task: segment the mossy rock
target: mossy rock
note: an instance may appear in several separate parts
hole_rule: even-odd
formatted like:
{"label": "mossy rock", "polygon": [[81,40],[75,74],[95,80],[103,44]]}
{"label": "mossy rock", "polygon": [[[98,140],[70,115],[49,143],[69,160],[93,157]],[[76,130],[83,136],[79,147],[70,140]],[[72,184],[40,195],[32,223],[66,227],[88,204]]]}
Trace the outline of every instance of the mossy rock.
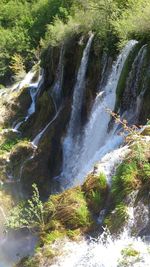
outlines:
{"label": "mossy rock", "polygon": [[26,114],[31,102],[31,99],[28,88],[27,86],[23,87],[23,88],[16,92],[11,93],[9,97],[8,96],[8,100],[6,99],[5,105],[5,109],[6,111],[4,115],[4,127],[7,128],[11,127],[15,120],[16,122],[16,123],[27,115]]}
{"label": "mossy rock", "polygon": [[104,174],[100,173],[99,175],[93,174],[92,173],[88,175],[88,176],[85,183],[83,184],[82,189],[85,195],[88,205],[89,209],[95,214],[98,214],[103,207],[104,207],[108,194],[109,191],[108,188],[106,177]]}
{"label": "mossy rock", "polygon": [[128,219],[127,206],[129,202],[129,198],[131,194],[138,191],[132,205],[138,205],[138,201],[141,201],[149,205],[149,201],[150,179],[150,154],[149,156],[150,147],[149,142],[145,142],[142,140],[141,142],[137,141],[132,145],[130,154],[127,157],[118,167],[115,174],[112,178],[111,199],[111,204],[107,212],[107,216],[105,219],[105,223],[111,231],[113,233],[117,233],[121,231]]}
{"label": "mossy rock", "polygon": [[0,155],[0,182],[5,182],[7,180],[8,176],[7,175],[7,171],[8,159],[6,155]]}
{"label": "mossy rock", "polygon": [[9,194],[5,191],[1,189],[0,190],[0,235],[2,230],[3,232],[4,228],[4,224],[6,223],[6,218],[9,214],[14,204],[14,202],[11,195]]}
{"label": "mossy rock", "polygon": [[17,134],[17,133],[12,131],[10,128],[10,130],[8,129],[7,128],[5,132],[5,129],[1,132],[0,137],[0,153],[4,151],[5,152],[10,152],[14,145],[15,145],[19,142],[20,138]]}
{"label": "mossy rock", "polygon": [[127,196],[133,191],[139,188],[140,188],[141,183],[139,179],[138,181],[138,170],[136,162],[128,160],[127,160],[120,164],[120,165],[117,169],[115,176],[113,176],[112,181],[112,188],[111,190],[115,203],[119,203]]}
{"label": "mossy rock", "polygon": [[20,127],[21,132],[22,130],[23,137],[27,137],[31,139],[32,141],[37,134],[39,132],[51,121],[55,114],[55,107],[52,99],[48,91],[44,91],[44,92],[37,100],[36,106],[36,110],[34,114],[32,114],[30,118]]}
{"label": "mossy rock", "polygon": [[59,195],[55,195],[51,196],[49,200],[45,205],[45,209],[47,216],[47,221],[51,220],[52,217],[54,221],[55,220],[58,221],[63,225],[65,229],[69,229],[72,230],[80,228],[84,228],[84,230],[89,229],[92,225],[93,223],[92,218],[87,206],[86,200],[84,196],[84,193],[82,192],[80,187],[77,188],[68,190],[65,192]]}
{"label": "mossy rock", "polygon": [[150,136],[150,125],[146,126],[145,127],[141,134],[145,136]]}
{"label": "mossy rock", "polygon": [[11,151],[9,159],[9,163],[8,168],[9,172],[12,174],[15,179],[20,179],[20,173],[21,167],[25,160],[29,158],[33,153],[33,148],[31,144],[27,141],[20,141],[19,143],[15,145]]}
{"label": "mossy rock", "polygon": [[119,203],[121,204],[118,204],[114,210],[105,218],[104,222],[105,226],[107,226],[111,233],[113,234],[117,234],[121,232],[126,224],[128,220],[129,215],[128,217],[127,206],[123,203]]}

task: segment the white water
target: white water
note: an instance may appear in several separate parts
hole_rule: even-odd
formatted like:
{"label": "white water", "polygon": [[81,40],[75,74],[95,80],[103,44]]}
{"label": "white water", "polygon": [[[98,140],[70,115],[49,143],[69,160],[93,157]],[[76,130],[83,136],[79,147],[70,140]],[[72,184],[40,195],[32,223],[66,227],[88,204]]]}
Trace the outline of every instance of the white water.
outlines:
{"label": "white water", "polygon": [[46,125],[44,129],[40,131],[40,132],[34,139],[31,143],[36,149],[38,146],[39,142],[46,131],[49,127],[51,124],[52,126],[52,123],[56,120],[59,115],[61,110],[62,110],[62,107],[60,107],[51,121]]}
{"label": "white water", "polygon": [[22,81],[14,85],[13,86],[11,89],[13,91],[19,90],[26,86],[28,86],[31,82],[35,74],[35,73],[32,69],[31,71],[27,73]]}
{"label": "white water", "polygon": [[[75,242],[67,241],[54,244],[54,248],[61,251],[60,256],[57,257],[50,266],[55,267],[118,267],[150,267],[150,236],[146,235],[142,238],[137,236],[143,228],[144,229],[149,223],[149,210],[148,206],[144,204],[141,200],[137,202],[136,201],[138,190],[136,190],[130,195],[126,201],[126,203],[128,206],[127,213],[128,211],[129,218],[124,228],[119,235],[115,236],[111,235],[107,229],[103,229],[105,231],[96,238],[84,239],[79,242]],[[127,147],[123,149],[118,150],[118,156],[123,157],[125,156],[125,153],[130,153]],[[129,255],[128,251],[135,251],[137,254],[133,256]],[[103,163],[100,163],[97,172],[101,171]],[[111,165],[108,158],[107,165]],[[111,161],[115,163],[116,160],[111,159]],[[47,266],[44,263],[41,267]],[[134,237],[132,234],[133,231]],[[113,153],[111,156],[113,157]]]}
{"label": "white water", "polygon": [[[27,77],[23,83],[23,84],[28,81],[28,86],[31,98],[32,101],[30,106],[27,112],[27,114],[25,118],[20,122],[19,122],[13,127],[13,131],[17,132],[21,125],[29,119],[30,117],[35,111],[36,102],[37,96],[39,92],[44,81],[44,74],[42,69],[41,72],[38,78],[37,82],[33,83],[32,84],[32,80],[35,74],[35,72],[28,72],[30,73],[26,75],[29,77]],[[22,88],[22,82],[19,86],[19,88]]]}
{"label": "white water", "polygon": [[[131,72],[130,70],[129,76],[126,83],[126,87],[124,91],[124,100],[123,107],[125,103],[126,109],[123,114],[122,117],[126,118],[130,124],[137,123],[138,123],[138,119],[140,111],[141,103],[143,99],[143,96],[145,91],[144,84],[141,84],[141,92],[138,96],[138,90],[139,82],[141,78],[142,69],[144,62],[144,60],[147,54],[147,45],[143,45],[145,46],[142,46],[137,55],[132,65]],[[128,95],[129,93],[130,95],[129,97]]]}
{"label": "white water", "polygon": [[78,72],[76,83],[74,88],[73,101],[72,107],[71,116],[66,136],[63,143],[63,175],[70,159],[71,158],[72,150],[75,145],[76,140],[74,140],[75,138],[76,132],[78,132],[80,125],[81,112],[83,99],[85,86],[84,81],[85,83],[85,79],[88,63],[90,50],[92,42],[94,36],[92,33],[91,35],[84,50],[80,66]]}
{"label": "white water", "polygon": [[[50,265],[52,267],[132,267],[130,266],[137,267],[150,267],[150,260],[149,245],[140,238],[136,238],[128,236],[128,234],[125,230],[119,237],[113,238],[106,230],[99,238],[88,241],[84,240],[79,243],[72,242],[68,242],[64,244],[61,244],[61,250],[63,248],[62,256],[59,257],[54,264]],[[139,252],[139,255],[134,257],[130,256],[123,256],[123,251],[127,248],[131,248]],[[48,265],[44,265],[40,267],[47,266]]]}
{"label": "white water", "polygon": [[[73,126],[78,127],[71,118],[69,126],[70,126],[68,133],[63,145],[64,155],[63,171],[61,176],[62,184],[65,188],[76,185],[81,184],[86,174],[91,170],[93,165],[105,155],[105,154],[119,146],[123,141],[122,137],[115,133],[116,125],[110,133],[108,133],[108,128],[111,117],[109,113],[105,110],[108,108],[113,111],[115,106],[116,100],[116,91],[119,79],[125,62],[130,52],[137,42],[132,40],[128,43],[119,56],[117,60],[113,65],[111,74],[105,87],[103,91],[99,93],[92,108],[90,117],[88,122],[84,130],[84,135],[81,143],[79,145],[78,141],[74,144],[72,144]],[[79,91],[78,93],[80,99],[80,93],[82,97],[82,92]]]}

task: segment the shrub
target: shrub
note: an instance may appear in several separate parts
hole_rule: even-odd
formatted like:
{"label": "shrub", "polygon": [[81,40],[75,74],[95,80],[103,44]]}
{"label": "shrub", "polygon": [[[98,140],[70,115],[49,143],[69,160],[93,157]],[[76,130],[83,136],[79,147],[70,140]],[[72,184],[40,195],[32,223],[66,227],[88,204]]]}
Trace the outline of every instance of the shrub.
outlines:
{"label": "shrub", "polygon": [[43,229],[45,224],[44,221],[44,209],[43,204],[40,199],[39,192],[37,186],[34,184],[32,185],[33,189],[33,194],[31,198],[27,202],[23,202],[21,203],[17,206],[13,208],[9,218],[8,218],[6,226],[9,228],[15,229],[20,228],[28,227],[29,228],[33,228],[37,227],[41,229]]}

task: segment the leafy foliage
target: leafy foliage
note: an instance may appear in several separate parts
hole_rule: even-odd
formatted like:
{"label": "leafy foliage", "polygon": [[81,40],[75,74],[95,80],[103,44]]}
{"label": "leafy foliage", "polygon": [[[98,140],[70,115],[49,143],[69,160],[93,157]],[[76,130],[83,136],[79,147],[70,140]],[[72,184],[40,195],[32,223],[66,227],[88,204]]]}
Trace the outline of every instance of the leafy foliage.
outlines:
{"label": "leafy foliage", "polygon": [[74,34],[86,34],[90,31],[95,32],[96,37],[99,41],[100,46],[106,49],[112,50],[119,40],[121,46],[130,38],[144,39],[149,40],[150,38],[150,26],[149,22],[150,4],[148,0],[137,0],[136,2],[131,0],[126,1],[122,0],[68,0],[41,0],[33,1],[22,0],[15,1],[11,0],[7,1],[1,1],[0,14],[0,37],[1,41],[0,48],[0,83],[4,83],[13,73],[10,67],[13,63],[14,57],[16,54],[22,57],[27,71],[36,60],[39,60],[39,51],[41,47],[45,48],[49,45],[55,46],[69,38]]}
{"label": "leafy foliage", "polygon": [[34,184],[32,185],[33,189],[33,194],[31,198],[27,202],[23,202],[21,203],[17,206],[13,208],[9,218],[8,217],[7,223],[7,227],[10,228],[14,229],[26,227],[30,228],[34,228],[37,227],[41,229],[44,227],[44,210],[42,201],[40,199],[39,192],[37,187],[36,184]]}

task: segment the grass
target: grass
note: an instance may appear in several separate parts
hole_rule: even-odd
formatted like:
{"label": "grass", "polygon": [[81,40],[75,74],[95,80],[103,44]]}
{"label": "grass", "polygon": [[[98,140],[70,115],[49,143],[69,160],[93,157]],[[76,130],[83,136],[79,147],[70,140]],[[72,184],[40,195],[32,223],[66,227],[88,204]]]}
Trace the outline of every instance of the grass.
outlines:
{"label": "grass", "polygon": [[138,179],[137,181],[138,170],[136,162],[134,161],[128,162],[130,161],[124,161],[117,169],[116,174],[112,179],[112,187],[111,192],[115,201],[115,203],[119,203],[128,195],[135,189],[138,187]]}
{"label": "grass", "polygon": [[88,206],[91,211],[98,214],[103,207],[108,193],[108,189],[106,177],[103,173],[98,174],[100,175],[91,174],[88,176],[86,182],[83,184],[82,189],[84,192]]}
{"label": "grass", "polygon": [[105,219],[105,223],[111,231],[113,233],[120,231],[125,224],[128,219],[127,207],[125,203],[131,193],[136,190],[139,192],[135,200],[135,204],[141,198],[147,201],[150,188],[150,155],[149,153],[150,149],[150,145],[146,142],[147,143],[137,141],[134,145],[132,143],[130,155],[118,166],[116,173],[112,178],[111,199],[112,199],[109,212]]}
{"label": "grass", "polygon": [[46,204],[45,208],[48,218],[48,220],[51,219],[58,221],[67,229],[69,229],[73,230],[82,227],[89,227],[91,224],[91,216],[87,206],[86,199],[85,201],[84,195],[80,188],[76,188],[67,191],[59,195],[55,195],[50,197],[49,201]]}

